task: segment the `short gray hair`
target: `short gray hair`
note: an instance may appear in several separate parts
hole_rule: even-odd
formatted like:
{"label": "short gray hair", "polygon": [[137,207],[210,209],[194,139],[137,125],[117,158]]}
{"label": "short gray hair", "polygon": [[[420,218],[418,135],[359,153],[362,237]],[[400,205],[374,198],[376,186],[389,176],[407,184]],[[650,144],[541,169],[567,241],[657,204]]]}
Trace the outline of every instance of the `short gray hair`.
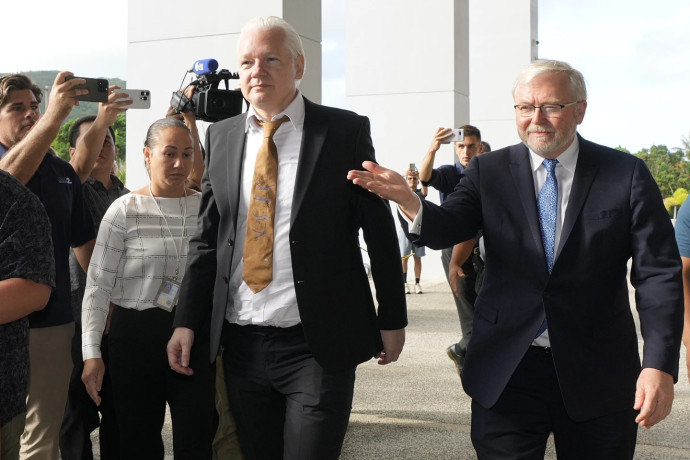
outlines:
{"label": "short gray hair", "polygon": [[513,98],[518,86],[528,83],[541,74],[548,72],[564,72],[568,77],[570,84],[570,89],[577,102],[587,100],[587,91],[586,82],[582,73],[572,67],[566,62],[554,60],[535,60],[522,70],[516,79],[513,88]]}

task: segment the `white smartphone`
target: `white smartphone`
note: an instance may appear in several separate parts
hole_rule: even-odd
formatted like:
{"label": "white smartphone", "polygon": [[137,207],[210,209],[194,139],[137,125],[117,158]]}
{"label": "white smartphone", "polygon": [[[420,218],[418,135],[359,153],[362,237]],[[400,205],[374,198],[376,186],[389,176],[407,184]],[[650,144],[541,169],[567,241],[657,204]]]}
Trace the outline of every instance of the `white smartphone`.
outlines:
{"label": "white smartphone", "polygon": [[129,105],[125,107],[128,109],[149,109],[151,104],[151,93],[149,90],[139,89],[131,89],[128,88],[124,89],[120,89],[114,90],[118,93],[126,93],[133,102]]}
{"label": "white smartphone", "polygon": [[444,138],[441,142],[444,144],[446,144],[463,141],[464,138],[463,129],[451,129],[451,134],[447,135],[448,137]]}
{"label": "white smartphone", "polygon": [[449,142],[460,142],[464,140],[464,136],[463,129],[452,129],[452,134],[454,134],[450,138]]}

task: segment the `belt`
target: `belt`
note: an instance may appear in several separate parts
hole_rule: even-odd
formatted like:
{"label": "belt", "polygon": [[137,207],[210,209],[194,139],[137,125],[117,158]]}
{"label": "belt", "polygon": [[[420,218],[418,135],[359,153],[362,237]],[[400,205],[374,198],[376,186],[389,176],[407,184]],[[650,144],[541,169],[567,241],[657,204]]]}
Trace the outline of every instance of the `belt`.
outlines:
{"label": "belt", "polygon": [[254,325],[256,324],[241,325],[234,323],[230,323],[226,321],[227,327],[235,332],[243,332],[267,336],[284,336],[302,333],[302,323],[289,327],[279,327],[267,325]]}

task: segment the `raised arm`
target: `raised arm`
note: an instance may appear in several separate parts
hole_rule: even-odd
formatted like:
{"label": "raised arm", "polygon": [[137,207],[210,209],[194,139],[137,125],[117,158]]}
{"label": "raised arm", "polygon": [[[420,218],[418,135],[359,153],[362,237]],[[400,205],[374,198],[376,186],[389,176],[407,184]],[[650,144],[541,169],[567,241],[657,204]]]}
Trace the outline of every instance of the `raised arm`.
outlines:
{"label": "raised arm", "polygon": [[112,84],[109,88],[110,93],[107,102],[99,104],[97,116],[86,132],[79,140],[74,148],[70,148],[70,163],[83,184],[87,180],[102,149],[103,145],[108,129],[115,121],[118,114],[125,112],[127,107],[131,102],[126,93],[113,91],[121,87]]}
{"label": "raised arm", "polygon": [[25,185],[36,172],[51,144],[57,136],[62,123],[71,111],[73,106],[80,104],[75,97],[89,93],[87,89],[74,89],[75,86],[86,83],[84,79],[76,78],[67,81],[66,76],[73,76],[71,72],[64,71],[57,74],[50,94],[46,111],[21,141],[10,148],[0,161],[0,168],[10,173]]}
{"label": "raised arm", "polygon": [[[199,191],[201,190],[201,183],[205,167],[199,134],[196,122],[195,112],[189,111],[178,113],[174,107],[170,106],[165,117],[173,117],[180,118],[190,130],[194,141],[194,159],[191,171],[188,176],[189,187]],[[197,86],[189,85],[183,90],[184,96],[191,100]]]}
{"label": "raised arm", "polygon": [[420,182],[428,182],[431,178],[436,153],[439,149],[442,143],[448,143],[445,141],[451,137],[452,133],[450,128],[438,128],[436,131],[432,142],[427,153],[423,159],[419,171]]}

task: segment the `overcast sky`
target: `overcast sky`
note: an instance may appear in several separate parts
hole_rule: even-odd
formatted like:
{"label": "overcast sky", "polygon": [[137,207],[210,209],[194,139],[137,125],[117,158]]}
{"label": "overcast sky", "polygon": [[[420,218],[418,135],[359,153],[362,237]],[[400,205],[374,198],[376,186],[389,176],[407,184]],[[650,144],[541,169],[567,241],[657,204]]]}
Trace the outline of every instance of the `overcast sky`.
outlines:
{"label": "overcast sky", "polygon": [[[539,0],[539,57],[565,60],[583,72],[589,84],[589,105],[580,132],[593,141],[612,146],[622,145],[633,152],[656,143],[679,148],[682,136],[690,136],[690,3],[686,0],[658,0],[654,2],[638,0]],[[126,78],[126,40],[127,0],[71,0],[67,3],[50,0],[40,0],[28,6],[15,1],[3,3],[3,50],[0,54],[0,73],[16,71],[68,69],[82,76],[105,76]],[[323,0],[324,104],[344,105],[344,22],[343,0]]]}

